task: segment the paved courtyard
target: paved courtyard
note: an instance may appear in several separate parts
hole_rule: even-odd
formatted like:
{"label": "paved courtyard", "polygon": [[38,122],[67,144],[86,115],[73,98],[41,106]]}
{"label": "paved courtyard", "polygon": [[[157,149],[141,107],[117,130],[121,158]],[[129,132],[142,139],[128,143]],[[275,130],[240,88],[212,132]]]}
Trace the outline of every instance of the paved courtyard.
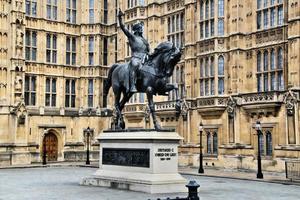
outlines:
{"label": "paved courtyard", "polygon": [[[103,188],[98,187],[80,186],[79,183],[82,177],[93,174],[98,169],[92,168],[68,167],[55,167],[51,168],[37,168],[15,169],[0,169],[0,200],[76,200],[145,200],[149,199],[154,200],[158,198],[174,197],[178,196],[186,198],[187,194],[153,195],[142,193]],[[227,178],[219,178],[192,176],[184,176],[189,180],[195,180],[201,185],[200,190],[200,200],[207,200],[275,200],[300,200],[300,186],[278,184],[252,181],[225,179]]]}

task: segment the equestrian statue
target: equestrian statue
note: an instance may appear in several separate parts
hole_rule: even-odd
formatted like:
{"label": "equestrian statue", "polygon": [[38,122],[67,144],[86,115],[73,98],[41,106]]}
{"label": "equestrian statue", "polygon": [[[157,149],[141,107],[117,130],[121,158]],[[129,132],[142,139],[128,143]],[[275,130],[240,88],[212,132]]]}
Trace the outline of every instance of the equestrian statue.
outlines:
{"label": "equestrian statue", "polygon": [[149,53],[150,49],[149,44],[143,36],[143,23],[135,23],[132,28],[133,34],[126,28],[122,21],[123,12],[119,9],[118,16],[120,27],[128,39],[132,54],[131,60],[127,63],[117,64],[112,65],[109,71],[108,76],[104,83],[103,101],[106,106],[107,97],[110,87],[112,87],[115,99],[114,106],[115,106],[116,116],[114,123],[115,129],[125,129],[125,123],[122,114],[122,110],[133,94],[137,92],[142,93],[146,93],[149,107],[153,120],[155,130],[161,130],[161,127],[156,118],[155,112],[155,108],[153,100],[153,95],[164,95],[172,90],[175,90],[176,100],[175,106],[177,115],[180,115],[181,102],[178,95],[178,88],[177,84],[170,84],[168,80],[172,75],[175,65],[180,61],[181,51],[170,42],[163,42],[158,45],[152,54]]}

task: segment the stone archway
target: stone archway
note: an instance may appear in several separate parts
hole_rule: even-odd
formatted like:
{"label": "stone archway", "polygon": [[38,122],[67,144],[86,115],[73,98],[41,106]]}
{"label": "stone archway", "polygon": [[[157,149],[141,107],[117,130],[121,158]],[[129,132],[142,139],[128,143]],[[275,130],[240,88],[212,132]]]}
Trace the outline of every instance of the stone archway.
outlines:
{"label": "stone archway", "polygon": [[52,132],[50,132],[46,134],[43,139],[43,144],[44,146],[43,151],[46,150],[47,157],[47,161],[57,161],[58,155],[58,139],[56,135]]}

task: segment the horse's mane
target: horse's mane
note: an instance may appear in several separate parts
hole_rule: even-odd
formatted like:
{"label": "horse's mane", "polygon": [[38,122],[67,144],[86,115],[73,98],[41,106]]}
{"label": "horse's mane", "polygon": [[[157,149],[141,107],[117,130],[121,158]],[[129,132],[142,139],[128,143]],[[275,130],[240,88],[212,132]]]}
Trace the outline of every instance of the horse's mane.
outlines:
{"label": "horse's mane", "polygon": [[161,43],[155,48],[153,53],[149,55],[149,61],[151,61],[158,55],[163,52],[172,48],[173,45],[174,44],[168,41],[167,42],[163,42]]}

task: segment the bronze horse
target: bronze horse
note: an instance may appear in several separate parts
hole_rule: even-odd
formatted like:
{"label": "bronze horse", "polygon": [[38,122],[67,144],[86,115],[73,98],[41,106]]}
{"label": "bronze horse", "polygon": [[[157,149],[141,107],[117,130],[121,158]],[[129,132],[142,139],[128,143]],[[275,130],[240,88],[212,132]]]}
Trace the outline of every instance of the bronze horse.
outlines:
{"label": "bronze horse", "polygon": [[[161,127],[156,118],[154,104],[153,99],[153,95],[164,95],[171,90],[175,90],[176,96],[176,113],[179,114],[180,112],[180,100],[178,97],[178,88],[177,84],[168,84],[168,78],[172,76],[175,65],[180,61],[181,54],[180,50],[176,47],[170,42],[163,42],[158,45],[143,66],[138,70],[137,77],[138,77],[136,85],[137,91],[141,93],[146,93],[150,110],[153,120],[155,130],[161,130]],[[128,63],[124,63],[122,64],[114,64],[110,69],[108,74],[108,78],[105,80],[104,84],[103,101],[106,106],[107,97],[110,87],[112,87],[114,93],[115,99],[115,103],[114,101],[116,112],[115,129],[125,129],[125,124],[121,113],[125,105],[129,100],[134,93],[130,92],[126,92],[127,85],[129,81],[129,74]],[[122,99],[120,102],[121,96],[122,94]]]}

